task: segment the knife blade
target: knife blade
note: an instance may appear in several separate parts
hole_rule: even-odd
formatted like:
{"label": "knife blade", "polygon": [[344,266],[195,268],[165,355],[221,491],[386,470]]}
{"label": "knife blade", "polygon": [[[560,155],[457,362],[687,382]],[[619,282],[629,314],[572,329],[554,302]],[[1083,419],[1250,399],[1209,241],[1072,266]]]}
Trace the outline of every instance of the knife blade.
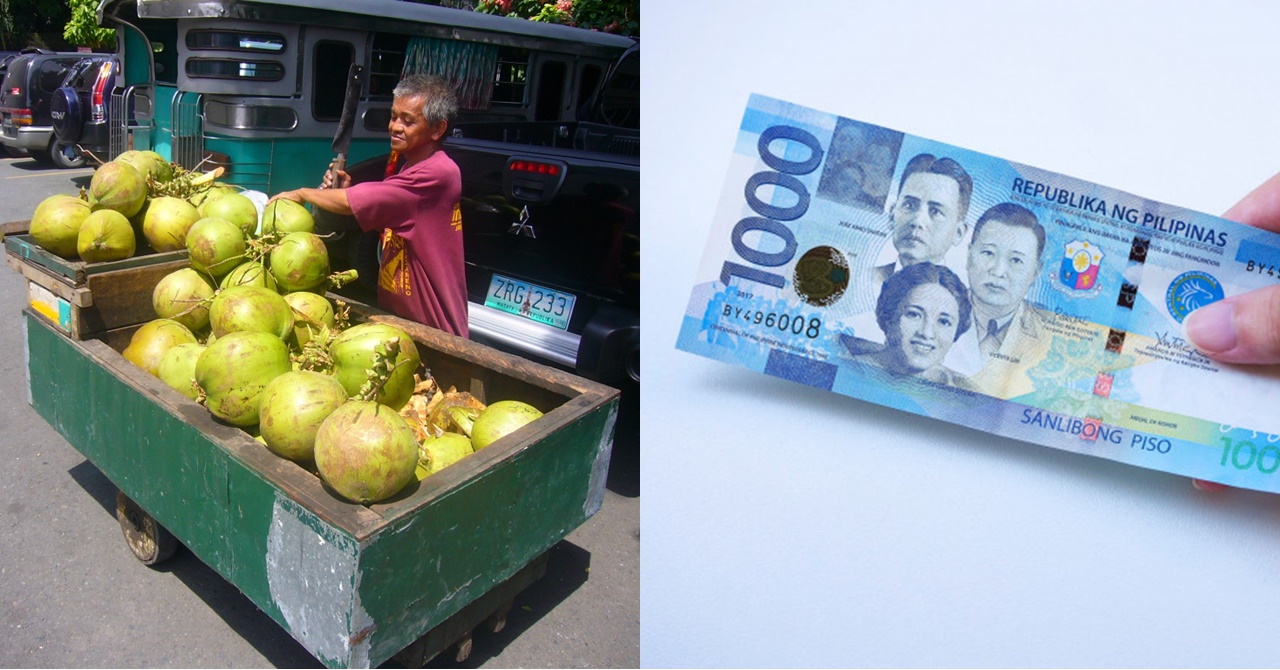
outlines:
{"label": "knife blade", "polygon": [[334,172],[345,169],[346,161],[354,127],[356,113],[365,75],[365,66],[353,62],[349,70],[343,108],[332,145],[332,149],[335,154],[333,165],[328,172]]}

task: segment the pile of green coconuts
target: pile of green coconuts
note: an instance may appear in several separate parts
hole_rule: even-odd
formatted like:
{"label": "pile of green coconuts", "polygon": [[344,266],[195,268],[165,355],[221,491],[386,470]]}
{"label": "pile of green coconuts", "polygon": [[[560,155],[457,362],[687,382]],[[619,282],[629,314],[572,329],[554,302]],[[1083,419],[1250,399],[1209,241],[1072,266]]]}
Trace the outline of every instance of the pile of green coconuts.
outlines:
{"label": "pile of green coconuts", "polygon": [[130,258],[141,246],[158,252],[186,250],[190,265],[164,276],[153,289],[152,305],[157,318],[137,328],[122,356],[208,409],[218,420],[245,429],[273,453],[316,473],[333,493],[353,503],[370,504],[385,500],[543,415],[539,410],[521,401],[505,400],[486,405],[467,393],[437,388],[410,335],[387,323],[349,323],[346,306],[327,292],[355,278],[354,271],[331,273],[326,248],[306,207],[287,200],[270,201],[262,210],[234,187],[216,181],[222,171],[188,172],[152,152],[130,151],[96,169],[89,188],[79,196],[54,195],[37,206],[29,233],[38,246],[61,257],[92,263]]}

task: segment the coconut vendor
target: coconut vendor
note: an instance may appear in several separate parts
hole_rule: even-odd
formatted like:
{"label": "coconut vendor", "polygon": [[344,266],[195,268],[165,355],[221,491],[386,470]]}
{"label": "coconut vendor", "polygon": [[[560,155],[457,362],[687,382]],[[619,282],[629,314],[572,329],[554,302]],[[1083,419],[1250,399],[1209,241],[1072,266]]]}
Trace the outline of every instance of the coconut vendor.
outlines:
{"label": "coconut vendor", "polygon": [[441,147],[449,122],[458,109],[455,94],[447,81],[435,76],[411,75],[395,86],[389,128],[392,156],[398,156],[399,168],[390,165],[386,179],[352,185],[350,176],[344,171],[327,171],[322,188],[304,188],[283,192],[271,198],[307,203],[333,214],[353,216],[363,231],[382,230],[381,265],[378,281],[378,305],[399,316],[464,337],[468,336],[467,301],[460,206],[461,180],[459,168]]}

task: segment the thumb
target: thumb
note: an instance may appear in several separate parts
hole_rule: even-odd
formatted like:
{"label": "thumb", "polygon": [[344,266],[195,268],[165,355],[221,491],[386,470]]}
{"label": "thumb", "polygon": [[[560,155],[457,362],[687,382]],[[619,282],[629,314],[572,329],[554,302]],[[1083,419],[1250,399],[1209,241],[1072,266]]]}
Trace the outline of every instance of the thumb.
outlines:
{"label": "thumb", "polygon": [[1197,349],[1215,360],[1232,363],[1261,364],[1280,363],[1280,285],[1262,288],[1213,303],[1192,312],[1183,324],[1186,337]]}

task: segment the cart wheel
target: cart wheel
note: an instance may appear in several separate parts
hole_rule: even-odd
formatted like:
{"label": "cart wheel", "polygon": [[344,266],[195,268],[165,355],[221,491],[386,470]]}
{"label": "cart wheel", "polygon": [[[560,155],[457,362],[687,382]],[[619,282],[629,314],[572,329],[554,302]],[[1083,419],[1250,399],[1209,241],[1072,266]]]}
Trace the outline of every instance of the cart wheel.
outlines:
{"label": "cart wheel", "polygon": [[472,652],[473,645],[472,632],[468,631],[463,638],[458,641],[456,645],[455,661],[461,663],[467,660]]}
{"label": "cart wheel", "polygon": [[126,543],[136,558],[146,565],[153,566],[165,561],[173,555],[178,545],[176,538],[121,491],[117,492],[117,517],[123,532]]}
{"label": "cart wheel", "polygon": [[513,600],[508,600],[501,605],[497,610],[486,619],[485,625],[488,630],[494,633],[501,632],[505,627],[508,615],[514,604]]}

